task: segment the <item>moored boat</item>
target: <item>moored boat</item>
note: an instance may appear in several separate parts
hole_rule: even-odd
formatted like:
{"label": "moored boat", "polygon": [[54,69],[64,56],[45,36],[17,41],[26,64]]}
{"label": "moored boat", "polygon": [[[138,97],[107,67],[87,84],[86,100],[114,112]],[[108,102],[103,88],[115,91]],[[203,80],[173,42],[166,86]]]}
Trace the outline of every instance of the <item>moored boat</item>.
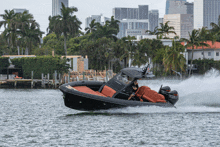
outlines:
{"label": "moored boat", "polygon": [[135,96],[133,100],[128,100],[128,98],[132,93],[132,86],[136,80],[144,78],[152,77],[154,75],[147,71],[148,67],[144,69],[136,68],[126,68],[122,69],[120,73],[115,76],[107,82],[89,81],[85,81],[71,82],[60,86],[60,89],[63,93],[65,106],[73,109],[86,111],[90,111],[106,109],[115,108],[129,107],[142,106],[151,106],[170,107],[174,107],[175,103],[179,100],[178,91],[171,91],[170,87],[166,86],[160,88],[159,92],[152,90],[146,86],[142,86],[136,91]]}

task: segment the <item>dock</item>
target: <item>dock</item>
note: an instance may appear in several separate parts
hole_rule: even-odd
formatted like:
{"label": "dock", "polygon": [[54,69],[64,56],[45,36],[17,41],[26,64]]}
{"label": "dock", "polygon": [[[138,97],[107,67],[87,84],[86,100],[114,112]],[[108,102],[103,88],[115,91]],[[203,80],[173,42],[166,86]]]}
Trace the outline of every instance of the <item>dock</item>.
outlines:
{"label": "dock", "polygon": [[16,78],[16,77],[12,75],[8,76],[9,78],[8,80],[6,75],[0,75],[0,88],[32,88],[30,89],[37,88],[35,89],[42,88],[49,88],[54,89],[59,88],[60,85],[71,82],[76,81],[97,81],[106,82],[112,78],[115,74],[114,75],[112,71],[95,71],[89,70],[81,73],[79,72],[70,72],[61,76],[60,74],[54,73],[53,79],[49,79],[50,75],[48,74],[44,75],[42,72],[42,78],[40,79],[34,79],[33,76],[33,72],[31,78],[32,79]]}

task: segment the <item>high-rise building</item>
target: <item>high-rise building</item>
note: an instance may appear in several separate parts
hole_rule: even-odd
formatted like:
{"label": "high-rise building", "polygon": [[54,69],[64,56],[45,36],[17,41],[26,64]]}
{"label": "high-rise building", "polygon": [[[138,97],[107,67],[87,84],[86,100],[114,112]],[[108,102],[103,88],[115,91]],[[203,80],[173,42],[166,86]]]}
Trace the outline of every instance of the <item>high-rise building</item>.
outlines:
{"label": "high-rise building", "polygon": [[164,20],[162,21],[166,22],[169,21],[169,26],[170,26],[174,27],[176,34],[175,36],[175,34],[171,34],[167,35],[167,37],[172,38],[176,36],[179,36],[179,38],[185,38],[189,39],[189,35],[188,32],[192,32],[193,28],[193,14],[167,14],[169,15],[164,15]]}
{"label": "high-rise building", "polygon": [[114,18],[118,20],[129,19],[148,19],[148,5],[139,5],[139,7],[137,8],[113,8],[113,14]]}
{"label": "high-rise building", "polygon": [[105,24],[107,20],[110,21],[111,21],[111,18],[105,17],[101,14],[99,15],[92,15],[86,18],[85,21],[85,28],[89,27],[89,26],[93,19],[95,19],[95,22],[102,24],[100,25],[105,25]]}
{"label": "high-rise building", "polygon": [[149,30],[153,32],[156,27],[158,27],[159,13],[159,11],[157,10],[152,10],[150,11],[149,12]]}
{"label": "high-rise building", "polygon": [[[187,0],[166,0],[166,10],[165,14],[187,14],[185,13],[180,12],[182,11],[186,11],[184,10],[185,8],[184,3],[185,5],[186,1]],[[175,13],[178,12],[180,13]]]}
{"label": "high-rise building", "polygon": [[89,26],[93,19],[95,19],[95,23],[96,22],[101,24],[101,19],[102,15],[92,15],[88,17],[87,17],[85,21],[85,28],[89,27]]}
{"label": "high-rise building", "polygon": [[127,19],[138,19],[138,8],[113,8],[113,14],[114,18],[118,20]]}
{"label": "high-rise building", "polygon": [[22,9],[14,8],[13,11],[14,9],[14,13],[23,13],[25,11],[29,12],[28,13],[30,12],[26,9]]}
{"label": "high-rise building", "polygon": [[218,17],[220,14],[220,0],[195,0],[194,3],[194,29],[198,29],[204,27],[208,27],[206,28],[210,29],[212,28],[210,24],[212,22],[217,24],[218,22]]}
{"label": "high-rise building", "polygon": [[148,5],[139,5],[139,9],[138,7],[139,11],[139,18],[140,20],[144,19],[148,19],[148,12],[149,8],[148,10]]}
{"label": "high-rise building", "polygon": [[61,2],[62,3],[66,6],[64,7],[68,7],[68,1],[70,0],[52,0],[52,16],[61,15],[61,10],[62,6]]}
{"label": "high-rise building", "polygon": [[187,3],[185,3],[186,7],[186,14],[194,14],[194,3],[185,2]]}
{"label": "high-rise building", "polygon": [[158,28],[161,28],[161,24],[160,26],[161,22],[163,25],[163,18],[159,18],[158,21]]}
{"label": "high-rise building", "polygon": [[[130,19],[123,19],[125,20],[121,20],[119,26],[119,30],[120,30],[117,36],[119,38],[125,37],[126,35],[127,34],[132,33],[131,30],[134,31],[143,30],[147,31],[145,30],[149,30],[149,21],[148,19],[144,20]],[[140,31],[141,34],[144,31]],[[132,32],[135,33],[137,34],[137,32]],[[139,35],[141,35],[140,33]]]}

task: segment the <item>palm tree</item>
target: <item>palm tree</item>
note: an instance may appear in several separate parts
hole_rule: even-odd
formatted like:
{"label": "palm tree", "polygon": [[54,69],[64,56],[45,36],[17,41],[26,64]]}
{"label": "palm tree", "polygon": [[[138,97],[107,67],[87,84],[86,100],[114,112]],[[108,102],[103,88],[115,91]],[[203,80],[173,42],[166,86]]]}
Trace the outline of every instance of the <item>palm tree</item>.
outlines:
{"label": "palm tree", "polygon": [[99,24],[100,26],[100,23],[96,23],[94,18],[89,25],[89,27],[85,28],[86,34],[87,34],[94,32],[97,28]]}
{"label": "palm tree", "polygon": [[149,33],[151,35],[157,35],[158,30],[158,26],[154,28],[154,31],[146,30],[146,33]]}
{"label": "palm tree", "polygon": [[182,38],[181,40],[187,43],[186,45],[186,49],[188,47],[192,47],[192,54],[191,58],[190,67],[189,76],[191,73],[193,61],[193,57],[194,49],[195,46],[196,48],[203,45],[204,46],[208,46],[208,44],[201,42],[199,34],[200,34],[199,30],[194,29],[193,31],[192,29],[191,35],[189,32],[189,39]]}
{"label": "palm tree", "polygon": [[96,39],[104,37],[109,38],[111,38],[115,40],[116,42],[117,38],[116,36],[117,34],[117,28],[110,27],[110,24],[108,23],[107,22],[104,26],[100,25],[98,26],[97,30],[92,33],[91,37]]}
{"label": "palm tree", "polygon": [[125,44],[124,48],[124,52],[120,58],[120,60],[124,59],[124,67],[127,67],[127,63],[126,59],[128,58],[129,60],[132,59],[133,59],[134,52],[136,48],[136,42],[132,41],[137,39],[133,36],[127,36],[129,37],[124,37],[120,40],[124,40],[123,41]]}
{"label": "palm tree", "polygon": [[5,31],[4,29],[3,35],[4,33],[4,38],[7,39],[8,44],[9,48],[11,45],[12,49],[15,45],[16,35],[16,27],[15,22],[14,20],[17,15],[18,14],[14,13],[14,10],[5,10],[5,14],[1,14],[0,17],[4,18],[3,19],[3,21],[0,21],[0,29],[4,24]]}
{"label": "palm tree", "polygon": [[[28,42],[31,38],[31,36],[27,36],[27,37],[23,34],[27,34],[31,29],[34,29],[33,26],[34,23],[38,28],[38,30],[40,26],[39,25],[33,18],[34,18],[33,15],[28,13],[28,11],[24,11],[23,13],[16,14],[18,15],[16,16],[14,21],[15,21],[17,31],[17,35],[16,44],[18,51],[18,55],[20,52],[20,46],[22,47],[26,47],[26,54],[28,54],[29,50],[28,51],[28,47],[25,42]],[[42,36],[42,33],[39,31],[40,36]],[[31,42],[28,43],[32,44],[31,43]],[[37,32],[36,34],[38,34]]]}
{"label": "palm tree", "polygon": [[36,22],[34,21],[32,22],[27,24],[21,32],[21,35],[24,40],[24,42],[26,49],[25,53],[28,54],[29,54],[30,51],[31,53],[32,46],[35,45],[39,44],[40,42],[40,38],[42,38],[42,34],[44,34],[44,32],[41,32],[39,26],[40,25]]}
{"label": "palm tree", "polygon": [[62,35],[64,36],[64,48],[66,56],[67,54],[67,48],[66,43],[67,39],[67,35],[69,35],[73,37],[77,36],[79,33],[79,29],[81,29],[80,24],[81,26],[81,22],[77,19],[76,15],[72,16],[73,13],[78,11],[78,9],[74,7],[64,7],[66,6],[62,3],[61,2],[62,6],[61,11],[61,15],[51,17],[50,15],[49,20],[49,24],[48,31],[49,33],[54,32],[58,37]]}
{"label": "palm tree", "polygon": [[115,20],[113,15],[112,17],[111,15],[111,20],[110,21],[108,20],[105,22],[109,24],[109,27],[116,28],[117,33],[116,34],[119,32],[119,25],[120,21],[119,20]]}
{"label": "palm tree", "polygon": [[[202,29],[199,29],[199,39],[202,43],[207,42],[208,39],[211,39],[210,33],[209,32],[211,31],[207,30],[207,27],[202,27]],[[205,59],[204,52],[204,45],[202,45],[203,55],[203,59]]]}
{"label": "palm tree", "polygon": [[172,45],[172,47],[168,47],[168,45],[165,49],[165,52],[163,58],[163,63],[166,71],[172,71],[170,70],[177,71],[180,69],[183,71],[185,71],[184,67],[185,65],[185,61],[186,61],[183,55],[184,54],[180,54],[182,51],[184,47],[179,43],[178,43],[173,40]]}
{"label": "palm tree", "polygon": [[158,29],[158,33],[156,34],[160,35],[158,34],[164,35],[164,37],[165,39],[167,34],[168,36],[171,32],[172,33],[176,35],[176,32],[171,30],[175,30],[174,27],[171,26],[171,27],[167,24],[171,21],[167,21],[165,24],[161,23],[160,22],[160,27],[162,27]]}
{"label": "palm tree", "polygon": [[213,22],[209,24],[212,26],[211,32],[213,33],[213,36],[215,33],[216,37],[216,40],[219,41],[220,41],[220,16],[219,14],[218,23],[218,24],[213,23]]}
{"label": "palm tree", "polygon": [[146,40],[143,39],[141,40],[136,44],[135,45],[136,47],[134,51],[133,55],[132,59],[133,57],[132,65],[136,66],[136,64],[139,68],[141,65],[145,65],[148,61],[148,57],[146,53],[146,48],[147,50],[146,45]]}

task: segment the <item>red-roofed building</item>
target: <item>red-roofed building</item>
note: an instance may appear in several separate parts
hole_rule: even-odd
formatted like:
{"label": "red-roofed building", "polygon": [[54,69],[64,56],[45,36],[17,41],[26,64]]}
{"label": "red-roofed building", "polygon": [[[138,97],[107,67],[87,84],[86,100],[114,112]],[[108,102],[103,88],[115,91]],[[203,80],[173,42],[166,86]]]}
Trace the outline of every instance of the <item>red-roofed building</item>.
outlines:
{"label": "red-roofed building", "polygon": [[[202,46],[196,47],[195,45],[194,50],[193,58],[194,60],[197,59],[203,59],[203,57],[207,59],[209,59],[220,60],[220,42],[216,42],[212,43],[212,41],[207,41],[206,43],[210,46],[206,47],[205,46],[203,47]],[[188,47],[187,49],[188,55],[188,59],[191,60],[192,56],[192,47]],[[204,56],[203,54],[203,50],[204,48]],[[183,42],[182,44],[184,44]]]}

